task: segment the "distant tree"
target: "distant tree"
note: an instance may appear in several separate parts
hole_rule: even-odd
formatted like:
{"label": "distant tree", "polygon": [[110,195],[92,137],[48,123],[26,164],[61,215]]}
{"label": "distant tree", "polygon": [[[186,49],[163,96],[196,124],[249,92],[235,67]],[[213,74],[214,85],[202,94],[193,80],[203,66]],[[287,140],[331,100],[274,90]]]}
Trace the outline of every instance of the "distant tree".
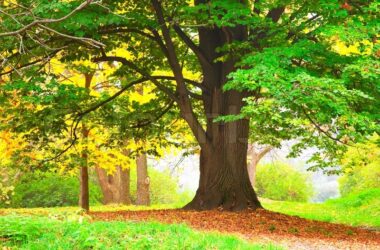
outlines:
{"label": "distant tree", "polygon": [[96,171],[98,179],[99,184],[101,188],[103,195],[103,204],[122,204],[127,205],[131,204],[130,191],[130,168],[126,168],[124,169],[119,166],[116,166],[116,170],[112,174],[108,174],[107,171],[99,167],[96,167]]}

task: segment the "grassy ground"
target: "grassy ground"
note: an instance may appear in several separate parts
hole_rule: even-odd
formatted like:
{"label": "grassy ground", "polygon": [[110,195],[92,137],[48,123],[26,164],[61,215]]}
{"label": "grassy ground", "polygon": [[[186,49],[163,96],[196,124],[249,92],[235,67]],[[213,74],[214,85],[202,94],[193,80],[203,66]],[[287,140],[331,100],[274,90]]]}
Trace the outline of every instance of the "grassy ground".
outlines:
{"label": "grassy ground", "polygon": [[78,215],[63,216],[62,214],[48,217],[17,215],[12,215],[0,216],[0,246],[21,249],[135,249],[247,249],[279,249],[270,245],[254,245],[233,236],[227,236],[218,234],[204,233],[197,232],[184,225],[167,225],[156,223],[112,222],[88,222],[85,217]]}
{"label": "grassy ground", "polygon": [[345,224],[353,226],[360,226],[380,228],[380,189],[373,189],[361,193],[352,195],[344,198],[334,199],[321,204],[291,202],[275,201],[263,200],[263,205],[266,209],[290,215],[295,215],[304,218],[328,222]]}
{"label": "grassy ground", "polygon": [[[165,225],[157,223],[113,222],[91,222],[91,218],[85,215],[76,207],[59,208],[9,209],[0,209],[0,235],[0,246],[11,246],[20,249],[123,249],[180,249],[278,249],[269,245],[253,245],[232,236],[197,232],[184,225]],[[317,204],[263,200],[262,202],[264,207],[269,210],[310,219],[356,226],[363,226],[380,228],[380,189],[374,189],[362,193]],[[178,208],[178,205],[145,207],[127,206],[98,206],[92,207],[92,211],[144,210]]]}
{"label": "grassy ground", "polygon": [[[262,203],[265,208],[269,210],[290,215],[295,215],[304,218],[328,222],[345,224],[355,226],[363,226],[380,228],[380,189],[373,189],[361,193],[342,198],[331,200],[321,204],[292,202],[276,201],[263,199]],[[0,209],[0,213],[11,214],[20,214],[43,215],[60,214],[62,215],[76,213],[80,211],[77,207],[65,207],[63,208],[48,208],[20,209]],[[157,205],[149,207],[109,205],[110,206],[95,206],[91,207],[91,211],[99,211],[110,212],[114,211],[168,209],[180,208],[181,204],[175,205]]]}

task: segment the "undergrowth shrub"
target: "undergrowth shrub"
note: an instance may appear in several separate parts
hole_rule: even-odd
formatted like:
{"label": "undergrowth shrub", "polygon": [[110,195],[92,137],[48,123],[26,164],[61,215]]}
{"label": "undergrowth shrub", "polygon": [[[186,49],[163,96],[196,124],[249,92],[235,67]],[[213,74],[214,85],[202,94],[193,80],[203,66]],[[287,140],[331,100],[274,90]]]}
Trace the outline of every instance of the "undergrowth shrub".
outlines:
{"label": "undergrowth shrub", "polygon": [[261,197],[267,198],[275,200],[290,201],[300,201],[305,202],[309,200],[313,194],[313,187],[308,175],[305,173],[303,173],[291,166],[281,162],[277,162],[272,164],[262,164],[257,167],[256,180],[256,188],[257,194]]}
{"label": "undergrowth shrub", "polygon": [[[23,207],[27,208],[38,207],[78,206],[79,192],[79,181],[77,177],[73,176],[65,176],[50,172],[34,172],[32,173],[24,174],[19,181],[15,184],[14,193],[10,201],[9,207]],[[102,196],[100,188],[95,184],[90,182],[90,204],[99,204],[101,200]]]}
{"label": "undergrowth shrub", "polygon": [[380,148],[377,142],[380,138],[380,137],[376,135],[366,143],[359,143],[354,146],[356,147],[351,147],[344,156],[341,165],[343,174],[339,179],[339,186],[340,192],[343,197],[353,194],[371,189],[380,189]]}

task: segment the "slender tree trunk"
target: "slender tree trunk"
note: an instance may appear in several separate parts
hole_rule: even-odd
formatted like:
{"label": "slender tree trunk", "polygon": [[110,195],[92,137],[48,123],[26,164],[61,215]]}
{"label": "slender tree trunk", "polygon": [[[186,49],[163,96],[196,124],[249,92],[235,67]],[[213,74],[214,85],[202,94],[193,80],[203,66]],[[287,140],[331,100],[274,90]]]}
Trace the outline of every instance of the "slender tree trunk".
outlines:
{"label": "slender tree trunk", "polygon": [[254,187],[256,183],[256,169],[259,162],[264,156],[272,150],[272,147],[266,147],[260,150],[261,149],[256,149],[254,144],[250,144],[248,148],[248,153],[250,157],[248,167],[248,172],[250,180],[252,187]]}
{"label": "slender tree trunk", "polygon": [[[88,168],[88,156],[86,150],[85,152],[86,148],[82,153],[81,156],[82,160],[81,162],[82,164],[80,168],[80,189],[79,206],[83,209],[87,211],[89,211],[89,181]],[[87,138],[89,132],[83,124],[82,132],[83,138]]]}
{"label": "slender tree trunk", "polygon": [[[137,190],[136,205],[140,205],[149,206],[150,204],[150,192],[149,188],[150,184],[150,180],[148,174],[147,154],[143,153],[136,158],[137,174]],[[143,86],[141,86],[136,89],[139,94],[142,95],[144,94]]]}
{"label": "slender tree trunk", "polygon": [[[89,211],[89,190],[88,159],[88,155],[86,151],[87,149],[85,148],[82,153],[81,156],[82,160],[82,164],[80,167],[80,189],[79,206],[83,209],[87,211]],[[93,75],[94,74],[85,74],[85,88],[89,91]],[[82,121],[82,139],[85,140],[87,139],[89,134],[89,130],[87,129],[85,124]]]}
{"label": "slender tree trunk", "polygon": [[80,191],[79,206],[83,209],[87,211],[89,211],[89,193],[88,174],[88,167],[83,166],[80,170]]}
{"label": "slender tree trunk", "polygon": [[119,177],[119,192],[118,203],[122,204],[127,205],[131,204],[130,191],[130,170],[129,168],[125,169],[123,169],[120,167],[118,167]]}
{"label": "slender tree trunk", "polygon": [[100,167],[98,165],[95,169],[97,174],[99,184],[101,188],[103,195],[103,204],[109,204],[114,203],[114,194],[110,186],[113,182],[113,176],[108,176],[106,171]]}
{"label": "slender tree trunk", "polygon": [[149,193],[150,180],[148,175],[148,171],[147,158],[146,154],[142,154],[137,157],[136,161],[137,169],[137,194],[136,205],[142,205],[149,206],[150,204],[150,191]]}

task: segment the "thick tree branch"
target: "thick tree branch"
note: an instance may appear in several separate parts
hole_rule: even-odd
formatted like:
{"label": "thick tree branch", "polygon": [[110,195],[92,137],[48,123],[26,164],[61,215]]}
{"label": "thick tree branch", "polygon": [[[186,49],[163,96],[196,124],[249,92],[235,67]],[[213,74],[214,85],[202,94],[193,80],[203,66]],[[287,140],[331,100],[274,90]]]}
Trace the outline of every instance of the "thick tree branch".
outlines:
{"label": "thick tree branch", "polygon": [[155,41],[155,37],[154,36],[139,29],[135,28],[117,27],[102,27],[98,33],[101,34],[107,34],[126,33],[135,33],[145,37],[154,41]]}
{"label": "thick tree branch", "polygon": [[164,54],[165,54],[166,58],[169,58],[169,54],[168,49],[164,43],[160,35],[157,30],[151,30],[151,31],[153,34],[155,38],[156,43],[157,42],[161,49]]}
{"label": "thick tree branch", "polygon": [[[205,86],[198,82],[187,78],[184,78],[184,81],[189,84],[201,89],[201,90],[206,91],[207,91],[207,88]],[[157,79],[168,80],[176,81],[175,77],[171,76],[152,76],[155,77]]]}
{"label": "thick tree branch", "polygon": [[157,43],[166,57],[168,57],[168,54],[167,49],[161,38],[159,34],[156,30],[149,30],[153,33],[151,34],[150,34],[139,29],[123,27],[103,27],[99,32],[99,34],[105,34],[124,33],[135,33],[147,38]]}
{"label": "thick tree branch", "polygon": [[[147,81],[149,80],[146,78],[141,78],[131,82],[123,87],[118,91],[110,97],[102,101],[88,109],[77,114],[78,117],[81,117],[85,116],[85,115],[97,110],[98,109],[108,103],[114,100],[115,99],[127,90],[133,86]],[[79,118],[81,119],[83,118]]]}
{"label": "thick tree branch", "polygon": [[[273,148],[272,146],[265,146],[264,148],[260,148],[259,150],[258,146],[252,143],[248,145],[248,153],[254,156],[256,162],[259,162],[266,154],[270,152]],[[257,149],[257,150],[255,149],[256,147]]]}
{"label": "thick tree branch", "polygon": [[284,13],[285,9],[286,8],[282,6],[280,7],[275,8],[271,10],[270,10],[266,16],[267,18],[271,18],[273,22],[278,22],[278,21],[283,13]]}
{"label": "thick tree branch", "polygon": [[177,102],[180,108],[181,115],[186,121],[189,125],[194,135],[197,139],[201,146],[206,143],[207,139],[206,133],[197,118],[192,107],[192,105],[188,95],[188,91],[186,87],[182,71],[176,52],[174,44],[171,37],[169,29],[166,25],[166,23],[161,5],[158,0],[151,0],[153,7],[155,11],[158,22],[160,26],[165,43],[168,53],[168,60],[173,72],[177,85],[177,92],[179,93],[179,97]]}
{"label": "thick tree branch", "polygon": [[[266,37],[269,36],[267,27],[263,29],[261,29],[253,30],[252,32],[255,37],[255,39],[253,42],[254,46],[258,48],[260,48],[260,43],[258,42],[262,40]],[[285,7],[281,6],[282,7],[277,7],[273,9],[269,10],[269,11],[266,16],[266,18],[270,18],[274,23],[277,23],[281,17],[285,10]],[[258,9],[259,13],[261,12]]]}
{"label": "thick tree branch", "polygon": [[267,153],[268,153],[274,148],[270,146],[268,146],[266,147],[260,151],[258,152],[257,156],[260,161]]}

